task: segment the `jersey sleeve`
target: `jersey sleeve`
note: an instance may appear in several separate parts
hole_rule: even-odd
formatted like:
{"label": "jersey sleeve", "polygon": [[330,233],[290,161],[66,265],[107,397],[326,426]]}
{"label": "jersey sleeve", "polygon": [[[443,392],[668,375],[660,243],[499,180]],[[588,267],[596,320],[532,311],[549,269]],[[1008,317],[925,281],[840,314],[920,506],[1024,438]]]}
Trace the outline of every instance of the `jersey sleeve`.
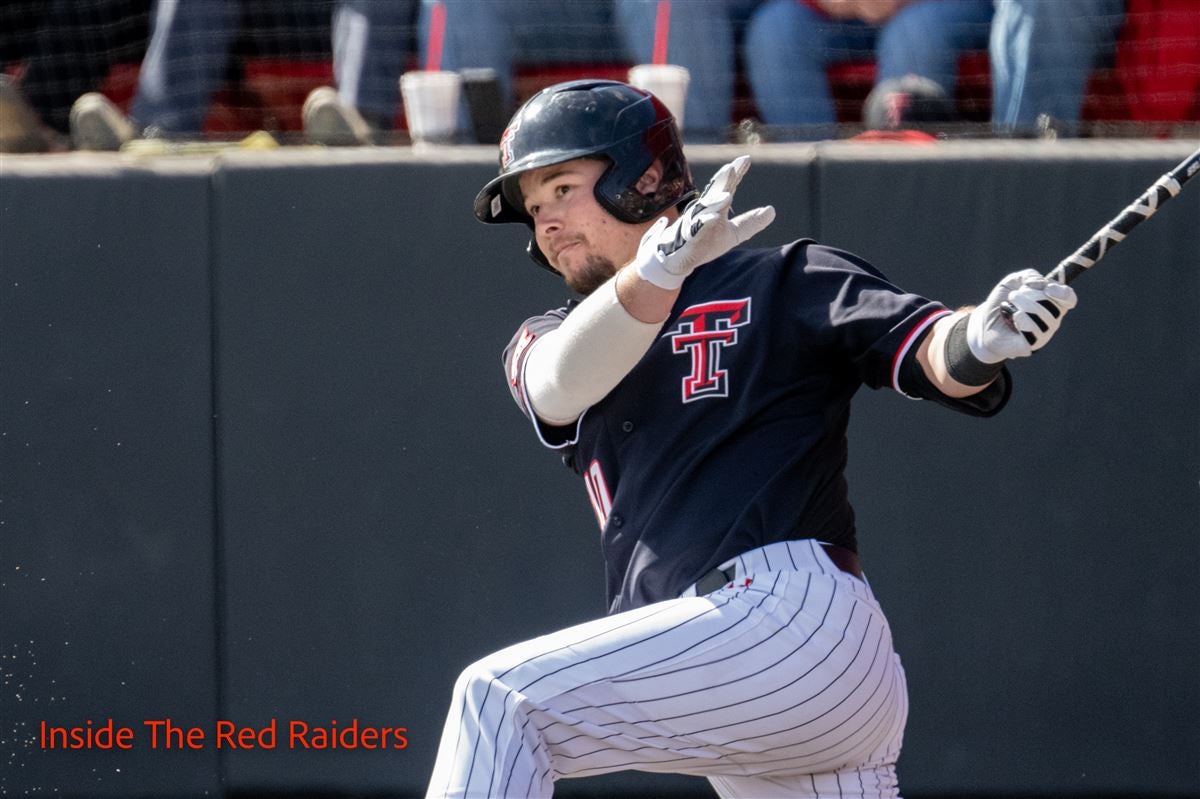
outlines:
{"label": "jersey sleeve", "polygon": [[[943,304],[899,288],[868,262],[853,254],[817,244],[808,244],[798,266],[802,272],[799,289],[807,310],[800,322],[822,332],[817,334],[821,344],[839,351],[852,362],[862,382],[872,388],[888,387],[910,398],[936,399],[941,404],[973,414],[988,415],[999,410],[1008,397],[1008,375],[1004,374],[1002,391],[989,391],[973,400],[961,401],[944,397],[930,384],[917,388],[912,381],[901,380],[905,363],[937,320],[952,313]],[[982,401],[986,409],[975,407]]]}
{"label": "jersey sleeve", "polygon": [[577,441],[579,422],[563,427],[549,425],[539,420],[534,413],[528,399],[525,381],[525,367],[531,347],[538,338],[559,327],[569,311],[569,306],[527,319],[514,335],[502,353],[502,361],[510,393],[520,410],[532,423],[540,441],[549,448],[560,450],[572,445]]}

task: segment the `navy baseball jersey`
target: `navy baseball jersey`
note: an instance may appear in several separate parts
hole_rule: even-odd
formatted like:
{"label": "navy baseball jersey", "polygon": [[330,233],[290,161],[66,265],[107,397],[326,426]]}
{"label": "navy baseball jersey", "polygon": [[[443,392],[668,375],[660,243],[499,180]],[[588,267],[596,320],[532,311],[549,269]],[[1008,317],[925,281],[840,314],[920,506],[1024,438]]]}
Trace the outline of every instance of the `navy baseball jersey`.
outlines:
{"label": "navy baseball jersey", "polygon": [[698,269],[687,281],[653,345],[624,379],[570,427],[552,427],[536,420],[525,398],[523,368],[530,344],[562,322],[575,304],[526,320],[502,355],[513,396],[545,445],[563,452],[564,462],[582,476],[601,530],[609,611],[615,613],[676,596],[710,570],[745,551],[783,540],[814,539],[857,551],[854,517],[844,476],[847,454],[846,433],[852,396],[862,384],[928,398],[970,414],[992,415],[1008,400],[1008,372],[981,393],[961,402],[941,396],[924,380],[904,381],[902,366],[932,322],[951,312],[942,305],[896,287],[867,262],[850,254],[801,239],[782,248],[736,250]]}

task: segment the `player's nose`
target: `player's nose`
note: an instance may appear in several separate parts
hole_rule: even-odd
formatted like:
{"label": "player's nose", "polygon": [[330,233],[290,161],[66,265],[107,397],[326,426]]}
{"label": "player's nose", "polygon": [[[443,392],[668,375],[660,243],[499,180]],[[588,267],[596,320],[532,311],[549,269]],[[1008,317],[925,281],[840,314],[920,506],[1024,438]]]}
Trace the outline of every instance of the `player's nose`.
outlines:
{"label": "player's nose", "polygon": [[559,233],[563,228],[561,219],[556,215],[552,213],[541,213],[536,222],[536,226],[537,232],[540,237],[551,237]]}

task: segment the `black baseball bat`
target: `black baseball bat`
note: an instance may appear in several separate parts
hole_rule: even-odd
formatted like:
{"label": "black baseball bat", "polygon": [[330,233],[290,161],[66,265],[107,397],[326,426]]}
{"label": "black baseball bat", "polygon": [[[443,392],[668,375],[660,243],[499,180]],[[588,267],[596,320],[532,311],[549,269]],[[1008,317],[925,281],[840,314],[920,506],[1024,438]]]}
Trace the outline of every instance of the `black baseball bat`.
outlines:
{"label": "black baseball bat", "polygon": [[1199,148],[1173,169],[1161,177],[1115,218],[1099,230],[1079,249],[1059,263],[1046,277],[1061,283],[1069,283],[1099,261],[1131,231],[1142,222],[1154,215],[1161,206],[1181,192],[1182,186],[1200,170],[1200,150]]}
{"label": "black baseball bat", "polygon": [[[1066,284],[1072,281],[1097,263],[1131,231],[1141,223],[1155,214],[1167,201],[1181,192],[1183,185],[1200,171],[1200,150],[1199,148],[1173,169],[1161,177],[1115,218],[1101,228],[1084,244],[1044,276],[1049,279]],[[1006,301],[1002,306],[1004,313],[1011,318],[1016,308]],[[1031,334],[1026,333],[1026,339],[1031,338]]]}

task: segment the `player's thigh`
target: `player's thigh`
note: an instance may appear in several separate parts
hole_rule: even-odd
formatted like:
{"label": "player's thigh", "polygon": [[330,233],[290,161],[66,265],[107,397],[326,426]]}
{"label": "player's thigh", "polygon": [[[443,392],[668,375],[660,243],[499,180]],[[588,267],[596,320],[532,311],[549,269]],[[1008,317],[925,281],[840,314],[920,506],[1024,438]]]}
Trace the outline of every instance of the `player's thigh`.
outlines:
{"label": "player's thigh", "polygon": [[892,762],[903,725],[904,685],[885,618],[863,584],[851,578],[800,572],[780,572],[756,576],[752,586],[722,590],[704,597],[671,601],[579,626],[505,649],[471,668],[461,688],[494,717],[482,713],[483,728],[506,718],[531,718],[561,777],[631,768],[701,774],[761,774],[830,771],[852,765]]}
{"label": "player's thigh", "polygon": [[735,596],[713,599],[697,597],[662,602],[577,625],[510,646],[484,658],[468,668],[466,674],[500,682],[535,701],[566,691],[575,691],[594,683],[604,682],[674,662],[681,658],[700,656],[744,633],[751,610]]}

